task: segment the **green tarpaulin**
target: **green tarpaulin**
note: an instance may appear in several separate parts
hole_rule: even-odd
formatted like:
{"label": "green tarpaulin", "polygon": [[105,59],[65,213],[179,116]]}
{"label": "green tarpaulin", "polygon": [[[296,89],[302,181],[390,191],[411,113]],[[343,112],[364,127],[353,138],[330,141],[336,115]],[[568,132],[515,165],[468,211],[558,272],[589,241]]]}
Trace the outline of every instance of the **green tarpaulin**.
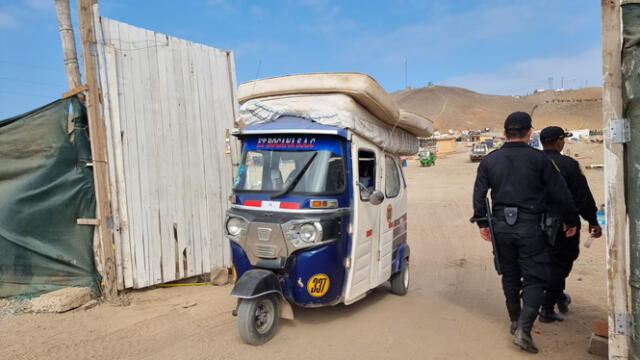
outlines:
{"label": "green tarpaulin", "polygon": [[68,286],[97,287],[98,275],[95,269],[92,246],[94,226],[76,225],[76,218],[95,218],[95,201],[92,169],[86,165],[91,161],[90,147],[85,109],[76,97],[57,101],[35,110],[6,120],[0,120],[0,297],[24,296],[29,297]]}

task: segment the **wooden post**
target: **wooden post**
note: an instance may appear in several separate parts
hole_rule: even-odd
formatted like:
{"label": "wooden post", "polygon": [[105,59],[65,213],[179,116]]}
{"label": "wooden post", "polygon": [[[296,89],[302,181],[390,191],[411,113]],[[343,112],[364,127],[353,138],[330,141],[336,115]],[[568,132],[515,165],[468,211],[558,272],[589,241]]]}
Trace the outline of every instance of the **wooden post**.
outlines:
{"label": "wooden post", "polygon": [[605,191],[607,231],[607,255],[606,259],[608,275],[607,287],[608,297],[609,351],[609,359],[627,359],[629,352],[628,302],[627,273],[627,252],[628,244],[626,207],[625,203],[624,164],[624,144],[612,144],[610,127],[613,121],[623,117],[621,59],[622,34],[621,29],[621,7],[620,0],[601,0],[602,20],[603,99],[604,153],[605,175]]}
{"label": "wooden post", "polygon": [[101,115],[97,68],[96,42],[93,6],[97,0],[78,0],[80,30],[82,49],[83,67],[88,88],[87,109],[93,163],[96,200],[96,214],[99,245],[102,250],[103,277],[102,284],[103,297],[111,302],[117,298],[117,280],[113,234],[113,222],[111,212],[109,171],[107,161],[106,129],[104,119]]}
{"label": "wooden post", "polygon": [[81,81],[77,56],[76,46],[70,12],[69,0],[55,0],[55,4],[59,28],[60,36],[62,44],[66,75],[69,91],[80,87]]}

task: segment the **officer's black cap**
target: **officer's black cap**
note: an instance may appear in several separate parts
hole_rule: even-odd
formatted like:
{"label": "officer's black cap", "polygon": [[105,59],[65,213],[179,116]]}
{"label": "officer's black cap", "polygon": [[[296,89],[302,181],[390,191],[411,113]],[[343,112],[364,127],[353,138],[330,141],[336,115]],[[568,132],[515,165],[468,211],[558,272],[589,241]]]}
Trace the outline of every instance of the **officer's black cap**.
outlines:
{"label": "officer's black cap", "polygon": [[504,126],[505,130],[511,130],[518,131],[527,130],[532,128],[532,122],[531,118],[529,114],[524,112],[513,112],[505,119]]}
{"label": "officer's black cap", "polygon": [[541,142],[545,143],[549,143],[557,140],[563,138],[571,137],[572,135],[571,133],[566,131],[560,127],[556,126],[550,126],[543,129],[540,133],[540,138]]}

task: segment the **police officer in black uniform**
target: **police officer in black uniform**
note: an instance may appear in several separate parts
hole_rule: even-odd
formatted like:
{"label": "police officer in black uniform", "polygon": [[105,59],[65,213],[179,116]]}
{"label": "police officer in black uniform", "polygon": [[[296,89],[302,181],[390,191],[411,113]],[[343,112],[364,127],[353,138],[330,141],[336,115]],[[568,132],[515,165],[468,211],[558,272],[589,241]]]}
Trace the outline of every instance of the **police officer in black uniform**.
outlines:
{"label": "police officer in black uniform", "polygon": [[[513,336],[513,343],[525,351],[533,353],[539,352],[531,337],[531,331],[539,310],[549,278],[549,259],[547,238],[541,227],[542,217],[546,209],[545,197],[549,195],[561,200],[563,207],[559,208],[568,220],[564,227],[570,236],[574,234],[576,224],[572,222],[569,215],[575,211],[571,195],[563,179],[543,152],[530,147],[528,143],[532,133],[531,118],[526,112],[514,112],[506,118],[504,125],[507,142],[499,149],[492,152],[484,158],[478,167],[473,196],[474,218],[481,218],[487,216],[485,201],[488,190],[490,189],[493,208],[493,226],[497,259],[502,272],[502,283]],[[491,234],[487,222],[479,221],[480,233],[484,240],[491,241]]]}
{"label": "police officer in black uniform", "polygon": [[[564,178],[571,193],[577,209],[571,216],[574,223],[580,224],[579,215],[589,223],[589,231],[593,237],[598,238],[602,236],[602,230],[597,221],[597,207],[585,177],[581,170],[578,162],[572,158],[561,154],[565,144],[565,138],[573,136],[557,126],[551,126],[543,129],[540,134],[540,139],[543,145],[544,152],[551,160],[553,164]],[[539,317],[542,322],[562,321],[564,317],[554,312],[554,308],[557,303],[560,313],[566,313],[571,300],[570,296],[564,293],[566,284],[565,280],[571,272],[572,266],[579,254],[580,231],[573,236],[569,237],[562,232],[558,230],[550,250],[551,260],[551,277]],[[557,206],[552,198],[550,208]]]}

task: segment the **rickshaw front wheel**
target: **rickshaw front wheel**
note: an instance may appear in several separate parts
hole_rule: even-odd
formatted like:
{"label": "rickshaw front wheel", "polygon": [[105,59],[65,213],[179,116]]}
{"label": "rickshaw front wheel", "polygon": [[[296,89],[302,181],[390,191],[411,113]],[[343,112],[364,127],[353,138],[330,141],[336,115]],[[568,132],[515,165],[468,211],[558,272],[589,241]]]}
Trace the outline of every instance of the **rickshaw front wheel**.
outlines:
{"label": "rickshaw front wheel", "polygon": [[251,299],[241,299],[238,308],[237,321],[240,337],[247,343],[254,345],[259,345],[267,342],[273,337],[277,328],[279,317],[279,303],[276,294],[270,294]]}
{"label": "rickshaw front wheel", "polygon": [[403,296],[407,294],[409,286],[409,279],[410,281],[408,259],[402,259],[401,270],[392,276],[390,280],[391,286],[391,292],[397,295]]}

